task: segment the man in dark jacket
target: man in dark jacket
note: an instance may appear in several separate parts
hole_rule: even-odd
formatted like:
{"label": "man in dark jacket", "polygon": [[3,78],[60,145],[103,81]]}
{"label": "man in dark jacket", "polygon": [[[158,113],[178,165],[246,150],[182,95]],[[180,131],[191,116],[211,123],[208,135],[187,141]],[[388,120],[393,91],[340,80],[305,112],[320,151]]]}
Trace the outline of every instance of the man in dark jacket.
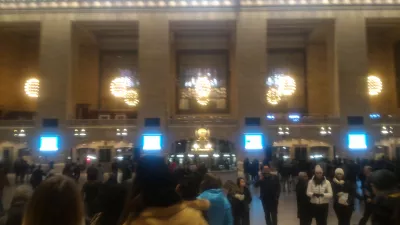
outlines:
{"label": "man in dark jacket", "polygon": [[365,202],[365,206],[363,216],[359,222],[359,225],[366,225],[372,213],[373,209],[373,204],[374,194],[372,190],[371,182],[371,178],[370,177],[372,173],[372,167],[369,166],[365,166],[363,170],[364,170],[365,180],[363,184],[362,185],[362,189],[364,197]]}
{"label": "man in dark jacket", "polygon": [[279,178],[275,175],[271,174],[271,170],[268,166],[264,166],[262,175],[261,175],[259,180],[255,183],[255,187],[260,187],[260,199],[261,199],[265,215],[266,223],[268,225],[278,225],[277,219],[278,209],[278,205],[280,193],[280,185]]}
{"label": "man in dark jacket", "polygon": [[392,172],[384,169],[373,172],[371,179],[373,190],[376,195],[374,202],[375,203],[374,208],[372,215],[372,225],[394,225],[400,224],[400,191],[398,188],[398,183],[396,175]]}
{"label": "man in dark jacket", "polygon": [[306,195],[308,183],[308,176],[306,172],[300,172],[298,175],[298,182],[296,186],[297,211],[297,215],[300,221],[300,225],[311,225],[312,219],[312,215],[310,212],[310,210],[312,206],[310,202],[310,198]]}

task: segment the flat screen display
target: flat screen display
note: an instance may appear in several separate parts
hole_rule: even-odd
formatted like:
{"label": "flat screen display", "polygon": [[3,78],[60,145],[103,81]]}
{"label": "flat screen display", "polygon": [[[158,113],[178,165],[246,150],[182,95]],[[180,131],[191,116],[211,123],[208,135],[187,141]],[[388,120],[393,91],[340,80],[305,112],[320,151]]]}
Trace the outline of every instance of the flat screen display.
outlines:
{"label": "flat screen display", "polygon": [[59,137],[57,136],[43,136],[41,137],[40,138],[40,145],[39,150],[42,151],[58,151],[59,149]]}
{"label": "flat screen display", "polygon": [[147,150],[152,151],[157,150],[161,150],[161,135],[143,135],[143,150]]}
{"label": "flat screen display", "polygon": [[262,134],[245,134],[245,146],[244,146],[246,150],[262,150],[263,148],[263,138]]}
{"label": "flat screen display", "polygon": [[360,134],[348,134],[348,148],[351,150],[363,150],[367,149],[367,139],[366,134],[362,134],[362,133]]}

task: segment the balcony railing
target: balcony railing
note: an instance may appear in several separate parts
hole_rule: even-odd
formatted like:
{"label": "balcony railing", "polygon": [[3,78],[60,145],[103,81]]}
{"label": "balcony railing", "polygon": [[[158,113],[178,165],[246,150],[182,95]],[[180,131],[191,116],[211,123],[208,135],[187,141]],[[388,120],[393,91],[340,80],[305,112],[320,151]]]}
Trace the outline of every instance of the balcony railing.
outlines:
{"label": "balcony railing", "polygon": [[250,7],[287,6],[363,6],[386,5],[400,5],[400,0],[102,0],[98,1],[94,0],[0,0],[0,10],[29,9],[106,9],[110,8],[131,9],[171,8],[192,8],[196,9],[207,8],[236,8],[241,7],[245,8]]}
{"label": "balcony railing", "polygon": [[3,128],[30,128],[35,127],[35,121],[33,120],[0,120],[0,127]]}
{"label": "balcony railing", "polygon": [[230,117],[220,116],[179,116],[169,120],[169,126],[175,127],[186,126],[190,127],[209,126],[236,126],[239,124],[238,123],[237,119],[234,119]]}
{"label": "balcony railing", "polygon": [[340,123],[340,119],[341,118],[332,116],[324,115],[299,115],[297,118],[297,115],[293,113],[291,117],[290,114],[277,114],[279,115],[274,114],[273,117],[267,115],[266,122],[267,126],[270,125],[295,125],[310,126],[331,125],[339,125]]}
{"label": "balcony railing", "polygon": [[67,126],[72,128],[87,127],[85,128],[96,127],[105,127],[109,128],[125,126],[123,127],[136,127],[137,121],[136,119],[85,119],[77,119],[75,120],[68,120],[67,122]]}

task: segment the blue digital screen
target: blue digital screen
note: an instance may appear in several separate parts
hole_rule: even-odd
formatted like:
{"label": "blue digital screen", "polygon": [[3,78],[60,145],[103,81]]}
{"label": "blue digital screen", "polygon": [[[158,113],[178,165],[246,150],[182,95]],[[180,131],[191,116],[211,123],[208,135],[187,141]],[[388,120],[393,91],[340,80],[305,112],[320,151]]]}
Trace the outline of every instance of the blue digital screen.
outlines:
{"label": "blue digital screen", "polygon": [[57,136],[43,136],[41,137],[40,138],[40,145],[39,150],[42,151],[58,151],[59,149],[59,137]]}
{"label": "blue digital screen", "polygon": [[152,151],[157,150],[161,150],[161,135],[159,134],[157,135],[143,135],[143,150],[147,150]]}
{"label": "blue digital screen", "polygon": [[357,133],[359,134],[348,134],[348,148],[351,150],[363,150],[367,149],[367,139],[366,134],[362,133]]}
{"label": "blue digital screen", "polygon": [[245,144],[244,148],[247,150],[262,150],[263,148],[263,135],[261,134],[246,134],[244,135],[245,139]]}

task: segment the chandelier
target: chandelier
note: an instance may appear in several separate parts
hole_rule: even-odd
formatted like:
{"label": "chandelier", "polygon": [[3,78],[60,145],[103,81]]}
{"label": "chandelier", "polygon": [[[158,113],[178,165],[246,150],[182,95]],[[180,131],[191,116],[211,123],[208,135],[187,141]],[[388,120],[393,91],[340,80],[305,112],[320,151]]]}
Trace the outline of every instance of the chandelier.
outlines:
{"label": "chandelier", "polygon": [[39,97],[40,80],[39,82],[39,80],[35,78],[30,78],[32,79],[28,79],[25,83],[24,88],[26,95],[30,97],[35,98]]}
{"label": "chandelier", "polygon": [[279,103],[282,99],[284,97],[288,97],[293,95],[296,90],[296,84],[295,80],[291,76],[278,73],[280,74],[275,74],[267,78],[266,83],[267,88],[266,97],[266,101],[270,104],[275,105]]}
{"label": "chandelier", "polygon": [[130,70],[119,70],[120,76],[117,77],[112,80],[110,84],[110,91],[113,96],[117,98],[122,98],[125,103],[129,106],[134,106],[138,105],[139,101],[139,95],[138,90],[139,82],[135,79]]}
{"label": "chandelier", "polygon": [[203,106],[208,105],[213,94],[218,95],[226,95],[226,91],[225,88],[217,88],[218,83],[216,78],[212,78],[211,72],[209,70],[203,71],[205,70],[196,69],[195,75],[191,77],[189,81],[185,82],[184,86],[188,89],[182,93],[182,96],[187,98],[192,97],[196,99],[197,103]]}
{"label": "chandelier", "polygon": [[378,77],[373,75],[369,75],[367,80],[368,84],[368,89],[369,95],[374,96],[379,95],[381,93],[383,86],[381,79]]}

